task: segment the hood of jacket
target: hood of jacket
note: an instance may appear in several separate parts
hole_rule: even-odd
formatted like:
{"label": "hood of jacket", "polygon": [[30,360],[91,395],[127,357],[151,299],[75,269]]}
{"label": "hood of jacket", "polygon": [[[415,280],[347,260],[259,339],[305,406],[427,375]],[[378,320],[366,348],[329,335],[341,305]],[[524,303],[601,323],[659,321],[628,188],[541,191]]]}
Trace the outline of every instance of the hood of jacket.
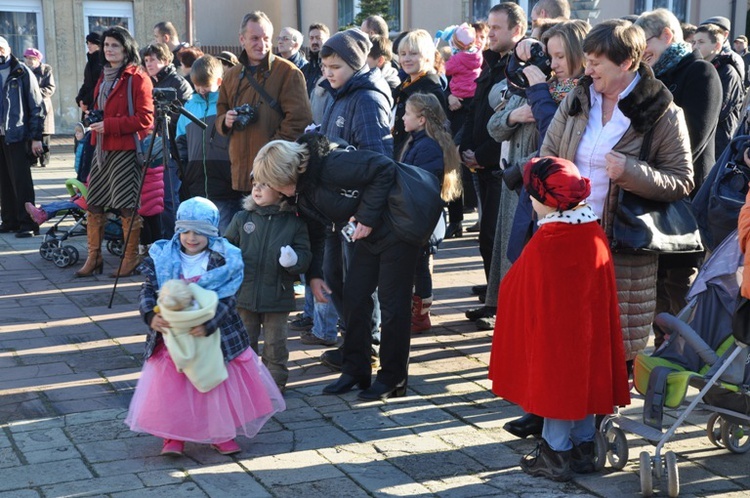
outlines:
{"label": "hood of jacket", "polygon": [[379,70],[372,70],[365,66],[356,72],[342,88],[338,89],[333,89],[327,79],[320,83],[320,86],[332,94],[335,100],[345,95],[362,89],[374,91],[382,94],[386,97],[390,108],[393,104],[393,99],[390,87]]}
{"label": "hood of jacket", "polygon": [[209,108],[213,107],[214,115],[219,96],[219,91],[215,92],[209,92],[205,97],[197,92],[193,93],[193,94],[184,105],[185,109],[198,117],[202,116],[206,111]]}
{"label": "hood of jacket", "polygon": [[[668,109],[673,100],[673,96],[662,82],[655,77],[650,67],[642,61],[637,71],[641,78],[629,95],[618,102],[618,106],[625,116],[630,120],[634,130],[641,134],[647,133],[654,125]],[[583,92],[577,92],[578,97],[571,106],[570,115],[574,116],[582,111],[582,99],[586,100],[589,108],[590,88],[594,80],[589,76],[584,76],[579,82],[578,86],[582,88]]]}
{"label": "hood of jacket", "polygon": [[278,204],[267,206],[258,206],[252,197],[252,195],[248,195],[243,198],[242,205],[243,209],[250,212],[256,212],[264,216],[269,215],[286,212],[294,212],[294,207],[285,198]]}

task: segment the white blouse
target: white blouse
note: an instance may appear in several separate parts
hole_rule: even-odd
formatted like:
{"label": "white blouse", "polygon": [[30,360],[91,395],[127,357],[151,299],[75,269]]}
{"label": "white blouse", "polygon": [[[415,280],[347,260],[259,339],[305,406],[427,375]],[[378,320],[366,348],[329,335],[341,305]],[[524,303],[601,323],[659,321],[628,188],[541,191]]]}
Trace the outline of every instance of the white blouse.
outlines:
{"label": "white blouse", "polygon": [[189,255],[181,251],[180,253],[181,267],[184,279],[187,280],[194,279],[203,275],[207,270],[209,258],[209,251],[206,250],[196,255]]}
{"label": "white blouse", "polygon": [[605,155],[613,150],[630,126],[631,122],[622,112],[619,107],[619,101],[625,98],[634,88],[640,79],[640,75],[636,73],[635,77],[625,90],[618,95],[618,101],[614,108],[611,119],[604,125],[602,125],[602,95],[594,90],[593,84],[590,88],[591,107],[587,125],[576,152],[574,161],[579,169],[581,175],[590,179],[591,183],[591,193],[586,202],[591,206],[598,217],[603,219],[603,211],[609,189],[610,181],[606,171]]}

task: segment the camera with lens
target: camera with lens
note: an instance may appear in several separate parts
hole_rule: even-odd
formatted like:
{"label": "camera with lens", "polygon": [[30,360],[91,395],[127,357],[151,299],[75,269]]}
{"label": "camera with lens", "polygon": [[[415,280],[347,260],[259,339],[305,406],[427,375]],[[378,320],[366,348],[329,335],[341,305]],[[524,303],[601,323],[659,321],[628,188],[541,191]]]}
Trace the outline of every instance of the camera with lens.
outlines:
{"label": "camera with lens", "polygon": [[233,130],[242,131],[249,125],[258,121],[259,114],[258,107],[246,103],[233,109],[238,114],[232,126]]}
{"label": "camera with lens", "polygon": [[545,53],[543,45],[539,42],[534,42],[530,48],[530,56],[526,62],[522,61],[516,56],[515,51],[512,51],[505,71],[506,77],[510,85],[518,89],[524,89],[529,86],[529,82],[526,76],[523,72],[524,68],[531,65],[538,67],[543,72],[548,80],[552,72],[550,57]]}
{"label": "camera with lens", "polygon": [[176,89],[172,88],[154,88],[152,91],[152,95],[155,105],[168,105],[172,103],[177,100],[177,93]]}
{"label": "camera with lens", "polygon": [[82,120],[82,124],[87,128],[91,126],[92,124],[100,122],[104,120],[104,114],[103,110],[95,109],[94,110],[90,110]]}

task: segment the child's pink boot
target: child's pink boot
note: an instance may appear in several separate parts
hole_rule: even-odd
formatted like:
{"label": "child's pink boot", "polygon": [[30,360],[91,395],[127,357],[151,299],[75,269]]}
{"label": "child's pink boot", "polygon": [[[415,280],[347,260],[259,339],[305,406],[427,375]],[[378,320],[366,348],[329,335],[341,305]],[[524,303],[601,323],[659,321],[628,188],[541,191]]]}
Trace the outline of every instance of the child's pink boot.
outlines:
{"label": "child's pink boot", "polygon": [[162,456],[183,456],[184,452],[184,442],[182,441],[170,439],[164,439],[164,441],[161,453]]}
{"label": "child's pink boot", "polygon": [[32,219],[37,225],[41,225],[48,220],[47,213],[42,209],[38,208],[33,204],[29,202],[25,202],[25,209]]}
{"label": "child's pink boot", "polygon": [[229,440],[224,442],[211,445],[217,452],[223,455],[230,455],[235,454],[241,452],[241,448],[236,442],[235,440]]}

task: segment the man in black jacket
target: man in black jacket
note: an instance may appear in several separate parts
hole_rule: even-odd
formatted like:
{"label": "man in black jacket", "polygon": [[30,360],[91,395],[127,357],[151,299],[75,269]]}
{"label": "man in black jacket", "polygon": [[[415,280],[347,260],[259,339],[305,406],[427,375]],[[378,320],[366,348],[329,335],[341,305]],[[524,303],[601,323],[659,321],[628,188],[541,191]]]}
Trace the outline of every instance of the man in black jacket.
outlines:
{"label": "man in black jacket", "polygon": [[481,214],[479,237],[480,252],[483,262],[486,278],[489,274],[501,191],[500,167],[499,169],[501,146],[487,132],[487,123],[495,111],[490,107],[488,98],[493,86],[504,79],[508,56],[515,45],[525,35],[527,27],[526,13],[516,4],[506,1],[491,8],[488,16],[489,32],[489,49],[484,52],[484,59],[487,64],[476,81],[477,85],[476,92],[465,122],[460,149],[463,162],[469,168],[477,171],[479,183],[479,196],[481,203]]}
{"label": "man in black jacket", "polygon": [[102,60],[100,52],[101,42],[99,33],[91,32],[86,36],[87,52],[87,62],[84,71],[84,79],[75,100],[82,113],[82,118],[93,102],[94,89],[102,70]]}
{"label": "man in black jacket", "polygon": [[320,55],[320,50],[330,36],[330,30],[325,24],[319,23],[310,24],[308,35],[309,45],[308,64],[302,69],[306,82],[308,96],[310,96],[322,74]]}

